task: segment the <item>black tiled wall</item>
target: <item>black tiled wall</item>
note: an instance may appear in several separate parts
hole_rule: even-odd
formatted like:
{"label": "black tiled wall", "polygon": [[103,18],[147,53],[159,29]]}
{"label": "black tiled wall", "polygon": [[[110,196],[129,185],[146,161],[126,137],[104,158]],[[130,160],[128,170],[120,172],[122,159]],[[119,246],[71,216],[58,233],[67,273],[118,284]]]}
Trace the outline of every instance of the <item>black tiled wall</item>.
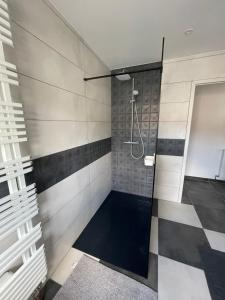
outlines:
{"label": "black tiled wall", "polygon": [[[131,112],[131,105],[129,101],[131,97],[132,85],[132,80],[126,81],[120,81],[116,78],[112,78],[112,177],[113,189],[118,191],[130,193],[148,197],[152,197],[153,175],[154,171],[153,167],[145,167],[143,159],[135,160],[130,156],[130,145],[123,143],[130,140]],[[153,70],[144,72],[131,74],[131,77],[135,77],[135,89],[138,89],[139,94],[136,99],[137,108],[141,131],[145,147],[145,155],[153,155],[156,151],[156,145],[158,124],[160,95],[160,86],[161,74],[160,70]],[[160,62],[155,64],[145,65],[128,68],[125,70],[132,71],[140,69],[144,70],[145,68],[160,66]],[[134,139],[139,141],[137,124],[135,121],[134,132]],[[136,155],[141,151],[141,147],[135,145],[133,148]],[[113,70],[117,72],[123,70]]]}
{"label": "black tiled wall", "polygon": [[33,162],[34,168],[34,172],[29,174],[26,178],[28,184],[29,183],[36,182],[37,189],[38,193],[43,191],[62,180],[69,176],[78,171],[89,164],[103,156],[111,151],[111,138],[106,138],[108,139],[101,140],[88,144],[77,147],[70,149],[57,153],[36,159]]}
{"label": "black tiled wall", "polygon": [[[110,152],[111,152],[111,138],[105,139],[77,147],[56,153],[35,159],[33,162],[34,169],[33,172],[25,175],[26,180],[27,184],[36,183],[37,192],[40,193],[69,176],[91,163]],[[7,183],[0,183],[0,197],[3,197],[9,194]]]}
{"label": "black tiled wall", "polygon": [[162,155],[181,156],[183,156],[184,152],[185,139],[158,139],[157,152],[157,154]]}

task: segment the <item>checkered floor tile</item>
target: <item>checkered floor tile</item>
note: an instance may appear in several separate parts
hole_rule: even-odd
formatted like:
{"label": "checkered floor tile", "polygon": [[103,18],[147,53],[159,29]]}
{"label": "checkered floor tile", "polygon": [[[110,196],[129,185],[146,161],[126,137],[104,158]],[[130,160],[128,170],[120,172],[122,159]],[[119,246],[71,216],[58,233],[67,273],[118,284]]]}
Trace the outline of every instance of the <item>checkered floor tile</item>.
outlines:
{"label": "checkered floor tile", "polygon": [[[154,215],[152,224],[158,224],[158,238],[153,243],[152,249],[158,248],[158,292],[159,300],[183,300],[187,299],[200,300],[224,300],[225,290],[225,189],[225,184],[219,182],[186,180],[185,182],[182,203],[180,204],[159,200],[155,205]],[[156,227],[153,232],[157,232]],[[151,237],[153,240],[154,234]]]}

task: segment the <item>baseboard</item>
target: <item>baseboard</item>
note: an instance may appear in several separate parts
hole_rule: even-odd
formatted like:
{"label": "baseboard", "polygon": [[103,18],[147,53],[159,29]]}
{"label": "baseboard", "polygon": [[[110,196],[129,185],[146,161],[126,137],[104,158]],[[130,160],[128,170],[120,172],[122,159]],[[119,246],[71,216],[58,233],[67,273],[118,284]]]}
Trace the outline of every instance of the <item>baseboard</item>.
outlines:
{"label": "baseboard", "polygon": [[225,181],[223,180],[219,180],[208,178],[197,177],[191,176],[186,176],[185,174],[185,180],[195,181],[202,182],[220,182],[225,183]]}

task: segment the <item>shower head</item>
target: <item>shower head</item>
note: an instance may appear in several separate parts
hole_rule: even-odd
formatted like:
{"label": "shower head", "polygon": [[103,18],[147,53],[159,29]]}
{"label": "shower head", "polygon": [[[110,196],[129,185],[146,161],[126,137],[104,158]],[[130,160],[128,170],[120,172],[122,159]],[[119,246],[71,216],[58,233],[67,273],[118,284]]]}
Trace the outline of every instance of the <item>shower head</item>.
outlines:
{"label": "shower head", "polygon": [[118,80],[125,81],[132,79],[131,78],[129,74],[119,74],[121,75],[116,75],[116,77]]}

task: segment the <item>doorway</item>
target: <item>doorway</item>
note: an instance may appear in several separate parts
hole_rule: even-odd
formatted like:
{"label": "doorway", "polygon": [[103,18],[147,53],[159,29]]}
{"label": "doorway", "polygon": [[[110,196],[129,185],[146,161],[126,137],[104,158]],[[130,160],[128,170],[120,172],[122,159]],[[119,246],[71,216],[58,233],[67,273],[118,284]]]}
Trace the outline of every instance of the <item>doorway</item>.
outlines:
{"label": "doorway", "polygon": [[223,83],[218,84],[202,85],[196,87],[190,135],[187,157],[185,176],[210,179],[220,179],[225,180],[224,162],[225,160],[224,154],[225,144],[225,84]]}
{"label": "doorway", "polygon": [[[198,260],[201,268],[204,272],[212,299],[223,297],[224,291],[225,242],[224,244],[225,230],[225,191],[224,164],[222,151],[225,147],[225,83],[217,83],[213,84],[194,86],[195,93],[189,141],[187,153],[187,158],[181,208],[192,210],[194,215],[200,220],[200,227],[190,226],[186,229],[191,232],[187,241],[188,247],[192,244],[192,249],[188,249],[194,262],[194,253],[198,255]],[[202,240],[199,238],[202,233]],[[182,234],[182,239],[186,235]]]}

